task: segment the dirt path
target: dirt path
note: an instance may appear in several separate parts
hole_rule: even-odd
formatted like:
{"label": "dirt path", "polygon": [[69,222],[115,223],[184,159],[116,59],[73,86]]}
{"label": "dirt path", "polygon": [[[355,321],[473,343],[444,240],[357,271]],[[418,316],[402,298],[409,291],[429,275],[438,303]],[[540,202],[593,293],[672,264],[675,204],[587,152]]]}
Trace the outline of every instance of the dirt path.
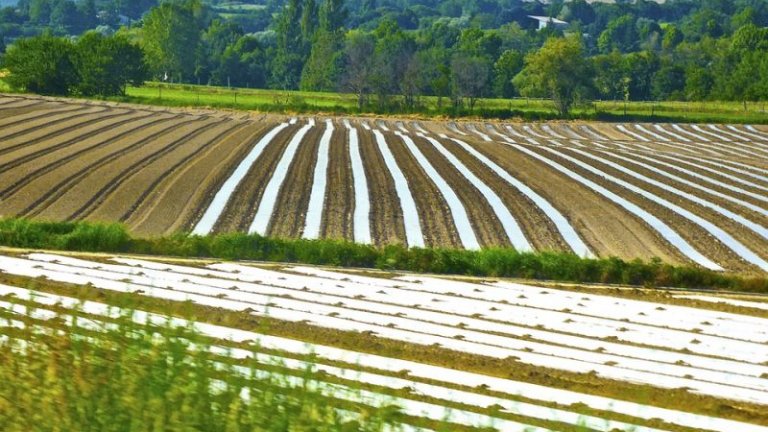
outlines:
{"label": "dirt path", "polygon": [[138,236],[154,236],[191,230],[225,180],[260,138],[270,129],[274,127],[274,123],[251,123],[227,136],[198,154],[191,160],[179,167],[175,175],[163,176],[157,185],[145,194],[135,206],[133,211],[121,217]]}
{"label": "dirt path", "polygon": [[371,228],[372,240],[376,245],[397,244],[406,244],[406,238],[402,212],[393,180],[386,167],[385,162],[378,149],[372,132],[358,126],[361,154],[368,182],[369,194],[371,201]]}
{"label": "dirt path", "polygon": [[349,137],[347,128],[336,121],[334,134],[331,139],[328,172],[328,179],[323,220],[321,228],[321,238],[354,240],[353,223],[353,214],[355,206],[354,180],[352,174],[351,161],[349,151]]}
{"label": "dirt path", "polygon": [[443,196],[421,167],[400,138],[392,133],[383,133],[388,145],[394,155],[398,165],[405,175],[417,206],[426,246],[462,247],[450,210]]}
{"label": "dirt path", "polygon": [[252,222],[258,207],[261,197],[278,162],[290,140],[302,125],[292,125],[279,133],[275,138],[264,150],[233,194],[231,199],[214,228],[213,232],[247,232]]}
{"label": "dirt path", "polygon": [[298,238],[302,235],[313,182],[314,173],[320,137],[325,129],[325,122],[318,122],[316,126],[311,129],[303,139],[297,150],[278,195],[277,202],[272,215],[267,232],[269,236],[283,238]]}

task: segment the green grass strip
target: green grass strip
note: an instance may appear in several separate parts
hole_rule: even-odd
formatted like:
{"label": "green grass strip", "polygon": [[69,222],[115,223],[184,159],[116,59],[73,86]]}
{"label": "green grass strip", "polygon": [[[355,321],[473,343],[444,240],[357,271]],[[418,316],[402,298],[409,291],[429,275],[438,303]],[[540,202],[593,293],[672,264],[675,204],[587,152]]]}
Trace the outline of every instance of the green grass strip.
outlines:
{"label": "green grass strip", "polygon": [[83,222],[47,222],[16,218],[0,219],[0,246],[20,248],[62,250],[68,251],[122,253],[193,258],[211,258],[229,260],[248,260],[408,271],[424,273],[489,277],[505,277],[583,283],[598,283],[698,289],[721,289],[749,292],[768,293],[768,277],[715,272],[692,266],[677,266],[663,263],[657,259],[647,262],[638,259],[627,261],[614,257],[598,259],[585,259],[570,253],[549,251],[522,253],[510,248],[490,248],[477,251],[437,248],[407,248],[401,245],[378,247],[337,240],[277,239],[251,234],[236,233],[195,236],[180,234],[155,238],[133,238],[124,225]]}

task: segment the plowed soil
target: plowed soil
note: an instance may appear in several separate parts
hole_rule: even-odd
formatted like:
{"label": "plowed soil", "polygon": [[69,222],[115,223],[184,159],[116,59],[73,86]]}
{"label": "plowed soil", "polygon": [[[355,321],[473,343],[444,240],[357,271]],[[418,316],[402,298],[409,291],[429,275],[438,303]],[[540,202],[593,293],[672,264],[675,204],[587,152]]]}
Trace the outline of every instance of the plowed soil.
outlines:
{"label": "plowed soil", "polygon": [[320,137],[325,129],[325,122],[319,122],[316,126],[310,129],[299,146],[288,170],[287,175],[282,185],[267,233],[271,236],[285,238],[299,238],[303,232],[309,200],[311,193]]}
{"label": "plowed soil", "polygon": [[248,231],[257,210],[264,191],[272,175],[274,169],[278,163],[288,143],[301,126],[293,125],[281,131],[263,151],[239,186],[234,192],[231,199],[214,229],[215,232],[244,232]]}
{"label": "plowed soil", "polygon": [[327,189],[325,201],[325,210],[321,228],[321,236],[325,238],[353,240],[354,235],[353,228],[353,216],[355,205],[354,179],[352,173],[349,144],[349,135],[345,126],[337,123],[330,145],[330,152],[328,170]]}

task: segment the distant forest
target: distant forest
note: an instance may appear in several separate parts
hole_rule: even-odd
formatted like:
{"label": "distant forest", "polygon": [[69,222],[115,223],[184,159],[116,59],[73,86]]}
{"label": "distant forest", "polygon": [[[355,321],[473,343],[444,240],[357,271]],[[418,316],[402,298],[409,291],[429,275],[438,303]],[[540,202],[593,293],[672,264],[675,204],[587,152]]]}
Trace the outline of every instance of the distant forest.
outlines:
{"label": "distant forest", "polygon": [[[238,2],[185,0],[0,0],[4,6],[0,11],[0,53],[11,47],[18,40],[42,34],[66,39],[73,45],[84,32],[95,31],[106,37],[118,36],[141,48],[146,63],[146,78],[175,82],[320,91],[343,91],[357,94],[361,103],[413,108],[424,95],[443,97],[455,105],[472,104],[477,97],[567,97],[574,101],[593,98],[620,100],[722,100],[755,101],[768,100],[768,0],[695,0],[588,2],[583,0],[546,2],[511,0],[273,0]],[[564,24],[550,22],[543,30],[531,15],[562,20]],[[564,96],[564,82],[572,89]]]}

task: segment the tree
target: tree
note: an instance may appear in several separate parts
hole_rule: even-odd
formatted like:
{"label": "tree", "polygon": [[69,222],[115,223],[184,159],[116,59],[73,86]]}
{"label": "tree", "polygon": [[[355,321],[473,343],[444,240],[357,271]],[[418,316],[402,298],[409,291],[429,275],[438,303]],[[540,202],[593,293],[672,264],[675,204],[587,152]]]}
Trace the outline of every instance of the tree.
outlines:
{"label": "tree", "polygon": [[195,68],[200,47],[202,26],[195,14],[195,9],[200,6],[198,1],[190,1],[183,3],[175,2],[163,3],[159,6],[151,9],[144,18],[143,33],[143,47],[151,70],[157,77],[176,77],[180,81],[195,74]]}
{"label": "tree", "polygon": [[459,53],[452,60],[451,65],[452,87],[454,106],[456,108],[460,107],[464,99],[468,99],[470,112],[472,112],[478,99],[486,93],[488,85],[488,79],[490,68],[490,63],[486,58]]}
{"label": "tree", "polygon": [[277,42],[273,60],[273,69],[272,74],[273,86],[283,89],[297,89],[300,83],[301,75],[305,64],[311,52],[312,42],[317,25],[317,8],[314,0],[289,0],[276,20],[276,32]]}
{"label": "tree", "polygon": [[306,91],[331,91],[336,89],[342,67],[342,52],[344,41],[343,28],[347,13],[341,0],[325,0],[320,9],[319,27],[314,37],[310,54],[303,68],[301,77],[300,88]]}
{"label": "tree", "polygon": [[222,55],[219,63],[216,69],[212,72],[213,77],[228,77],[232,85],[244,87],[264,87],[267,82],[267,69],[265,65],[265,53],[257,39],[251,36],[243,36],[234,44],[227,47]]}
{"label": "tree", "polygon": [[635,49],[638,44],[640,37],[636,27],[636,19],[631,15],[624,15],[608,23],[607,27],[600,35],[598,39],[598,46],[601,52],[607,53],[617,49],[622,52],[629,52]]}
{"label": "tree", "polygon": [[512,80],[522,69],[524,62],[524,57],[520,52],[511,50],[506,50],[499,58],[494,65],[494,96],[502,98],[510,98],[515,96],[515,89]]}
{"label": "tree", "polygon": [[375,38],[371,35],[357,30],[353,30],[348,33],[345,40],[344,55],[344,66],[343,87],[356,95],[358,103],[358,109],[362,109],[366,102],[372,86],[372,78],[374,74],[375,65],[370,60],[375,55],[376,43]]}
{"label": "tree", "polygon": [[98,96],[103,97],[117,95],[125,95],[125,91],[128,84],[139,86],[148,78],[148,69],[145,62],[143,51],[137,46],[130,43],[127,38],[121,35],[105,36],[96,32],[88,32],[77,42],[75,60],[79,78],[76,88],[79,93],[86,96]]}
{"label": "tree", "polygon": [[73,1],[69,0],[60,0],[55,3],[50,16],[50,24],[54,27],[62,28],[71,34],[75,33],[79,33],[84,30],[82,17],[77,7]]}
{"label": "tree", "polygon": [[583,44],[580,38],[572,36],[567,38],[549,38],[539,51],[526,55],[524,69],[512,80],[522,95],[534,97],[551,97],[558,112],[563,116],[567,116],[572,106],[576,101],[589,97],[593,90],[591,65],[584,56]]}
{"label": "tree", "polygon": [[73,62],[74,52],[74,46],[68,40],[55,37],[49,34],[45,34],[37,37],[18,40],[9,47],[3,58],[3,67],[8,69],[10,73],[5,79],[8,84],[14,88],[41,94],[60,95],[69,95],[78,81],[77,71]]}

